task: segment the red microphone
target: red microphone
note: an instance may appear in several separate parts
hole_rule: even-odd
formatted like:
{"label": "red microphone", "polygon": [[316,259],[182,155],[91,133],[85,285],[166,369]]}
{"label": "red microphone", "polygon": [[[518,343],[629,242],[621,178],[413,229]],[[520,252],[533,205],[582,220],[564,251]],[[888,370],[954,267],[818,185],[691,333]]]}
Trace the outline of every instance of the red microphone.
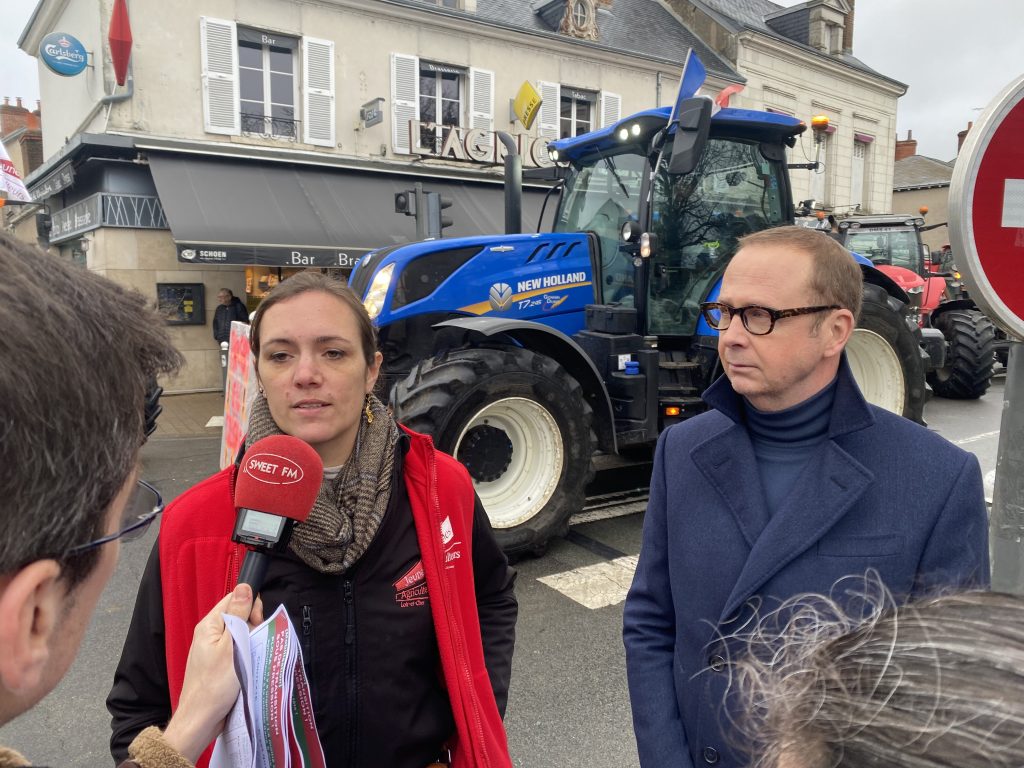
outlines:
{"label": "red microphone", "polygon": [[270,553],[283,551],[288,544],[294,522],[304,522],[308,517],[321,487],[323,475],[323,462],[312,446],[297,438],[286,435],[274,435],[255,442],[244,455],[235,483],[234,498],[237,515],[232,540],[249,546],[239,576],[239,583],[249,583],[255,595],[260,591],[270,560]]}

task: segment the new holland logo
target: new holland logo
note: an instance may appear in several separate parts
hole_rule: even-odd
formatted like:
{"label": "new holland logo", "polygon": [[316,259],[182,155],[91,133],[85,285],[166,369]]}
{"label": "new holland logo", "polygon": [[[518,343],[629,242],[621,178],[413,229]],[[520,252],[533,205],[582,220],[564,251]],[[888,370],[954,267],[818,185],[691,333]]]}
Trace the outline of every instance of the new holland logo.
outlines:
{"label": "new holland logo", "polygon": [[492,308],[496,311],[502,311],[509,308],[513,299],[513,292],[510,285],[503,283],[497,283],[491,286],[489,293],[489,301]]}

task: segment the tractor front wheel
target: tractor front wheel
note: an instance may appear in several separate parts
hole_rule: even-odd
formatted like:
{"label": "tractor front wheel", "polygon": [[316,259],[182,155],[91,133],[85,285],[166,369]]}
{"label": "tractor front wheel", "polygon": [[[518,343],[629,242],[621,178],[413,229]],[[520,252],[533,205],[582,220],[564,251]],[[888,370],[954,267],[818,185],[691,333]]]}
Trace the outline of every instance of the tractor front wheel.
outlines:
{"label": "tractor front wheel", "polygon": [[583,508],[585,486],[592,477],[591,458],[597,443],[591,427],[592,412],[579,385],[555,360],[519,347],[461,348],[421,362],[395,388],[391,398],[396,418],[411,429],[432,435],[438,448],[454,456],[467,467],[500,545],[510,555],[542,552],[551,537],[565,534],[569,517]]}

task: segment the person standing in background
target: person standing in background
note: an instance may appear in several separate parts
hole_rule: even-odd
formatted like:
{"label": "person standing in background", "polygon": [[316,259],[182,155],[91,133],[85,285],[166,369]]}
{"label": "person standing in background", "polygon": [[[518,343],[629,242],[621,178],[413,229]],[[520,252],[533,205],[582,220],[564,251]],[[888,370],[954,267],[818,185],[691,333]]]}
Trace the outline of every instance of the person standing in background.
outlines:
{"label": "person standing in background", "polygon": [[236,320],[245,323],[249,323],[249,314],[243,302],[233,294],[229,288],[222,288],[218,293],[218,299],[219,303],[215,311],[213,323],[213,335],[216,342],[220,343],[229,341],[230,335],[231,323]]}

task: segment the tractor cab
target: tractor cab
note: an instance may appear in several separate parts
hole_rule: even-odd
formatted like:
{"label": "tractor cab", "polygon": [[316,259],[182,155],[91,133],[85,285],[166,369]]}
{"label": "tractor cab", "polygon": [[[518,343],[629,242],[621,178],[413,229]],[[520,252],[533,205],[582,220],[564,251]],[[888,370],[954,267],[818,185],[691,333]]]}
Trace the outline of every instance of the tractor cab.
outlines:
{"label": "tractor cab", "polygon": [[[599,303],[637,309],[637,334],[689,340],[701,331],[700,305],[717,284],[742,235],[793,221],[784,149],[805,126],[793,117],[726,108],[702,119],[699,114],[689,120],[690,130],[680,128],[678,122],[665,129],[671,111],[667,108],[646,111],[603,131],[551,143],[551,154],[564,169],[564,188],[554,225],[555,232],[588,232],[593,236],[596,251],[594,274]],[[700,108],[702,99],[690,99],[681,121]],[[681,154],[692,158],[692,162],[678,160]]]}

